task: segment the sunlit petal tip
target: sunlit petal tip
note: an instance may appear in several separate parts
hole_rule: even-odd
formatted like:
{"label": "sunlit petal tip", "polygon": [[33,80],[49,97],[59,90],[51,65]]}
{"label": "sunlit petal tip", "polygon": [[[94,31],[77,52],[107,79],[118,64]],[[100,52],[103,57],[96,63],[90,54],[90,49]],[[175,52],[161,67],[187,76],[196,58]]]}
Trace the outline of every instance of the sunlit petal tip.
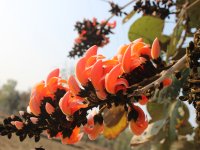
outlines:
{"label": "sunlit petal tip", "polygon": [[30,107],[31,106],[27,106],[27,110],[26,108],[27,113],[31,114],[32,113]]}
{"label": "sunlit petal tip", "polygon": [[143,42],[143,39],[141,38],[139,38],[137,39],[131,42],[134,43]]}
{"label": "sunlit petal tip", "polygon": [[10,123],[14,126],[15,126],[15,121],[11,121]]}
{"label": "sunlit petal tip", "polygon": [[45,108],[46,112],[51,115],[53,112],[54,114],[55,109],[50,103],[46,103]]}
{"label": "sunlit petal tip", "polygon": [[21,130],[24,126],[23,122],[19,121],[15,121],[14,123],[16,128],[19,130]]}
{"label": "sunlit petal tip", "polygon": [[66,115],[70,115],[71,113],[69,107],[70,93],[68,92],[60,99],[59,104],[59,106],[62,112]]}
{"label": "sunlit petal tip", "polygon": [[86,64],[86,58],[84,57],[82,57],[77,63],[75,71],[76,72],[76,76],[79,81],[82,85],[86,85],[88,81],[87,75],[85,70]]}
{"label": "sunlit petal tip", "polygon": [[[39,116],[41,112],[39,103],[34,99],[31,99],[29,102],[29,107],[27,107],[27,112],[31,112],[32,113],[36,116]],[[29,109],[29,110],[28,111],[28,109]]]}
{"label": "sunlit petal tip", "polygon": [[47,78],[46,83],[48,83],[49,82],[51,78],[55,77],[59,77],[59,75],[60,71],[58,67],[57,69],[55,69],[49,73],[48,77]]}
{"label": "sunlit petal tip", "polygon": [[101,80],[103,76],[103,65],[102,60],[98,60],[94,65],[92,69],[91,70],[91,81],[94,87],[97,91],[100,90],[104,89],[103,88],[103,82],[102,84]]}
{"label": "sunlit petal tip", "polygon": [[146,55],[150,57],[151,59],[151,50],[149,46],[145,46],[143,47],[138,50],[138,54],[139,56],[144,55]]}
{"label": "sunlit petal tip", "polygon": [[153,59],[157,59],[159,57],[160,53],[160,47],[158,38],[156,38],[153,42],[151,50],[151,55]]}
{"label": "sunlit petal tip", "polygon": [[164,87],[167,87],[171,85],[172,83],[172,79],[170,78],[165,78],[162,82]]}
{"label": "sunlit petal tip", "polygon": [[86,51],[85,56],[85,58],[89,58],[89,57],[97,55],[98,46],[96,45],[95,45],[91,47]]}
{"label": "sunlit petal tip", "polygon": [[131,70],[130,71],[131,67],[131,45],[129,45],[129,46],[126,50],[122,59],[122,68],[125,73],[129,73]]}
{"label": "sunlit petal tip", "polygon": [[34,117],[30,117],[30,119],[33,124],[37,124],[38,122],[38,118]]}
{"label": "sunlit petal tip", "polygon": [[22,116],[24,116],[25,112],[23,111],[19,111],[19,115]]}
{"label": "sunlit petal tip", "polygon": [[81,90],[74,76],[71,75],[68,80],[68,85],[70,90],[73,94],[74,95],[78,95],[78,94],[80,91]]}

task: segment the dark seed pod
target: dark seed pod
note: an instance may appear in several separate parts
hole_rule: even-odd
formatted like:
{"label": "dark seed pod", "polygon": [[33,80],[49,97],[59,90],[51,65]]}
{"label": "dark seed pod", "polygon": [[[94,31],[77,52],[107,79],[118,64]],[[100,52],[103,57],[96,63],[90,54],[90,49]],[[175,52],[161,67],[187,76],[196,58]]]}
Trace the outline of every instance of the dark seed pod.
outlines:
{"label": "dark seed pod", "polygon": [[39,142],[40,139],[40,135],[35,135],[35,142]]}
{"label": "dark seed pod", "polygon": [[131,121],[133,119],[135,122],[137,119],[139,114],[138,113],[136,110],[132,109],[128,114],[128,121]]}
{"label": "dark seed pod", "polygon": [[11,139],[12,135],[12,133],[8,133],[7,137],[9,138],[7,139]]}
{"label": "dark seed pod", "polygon": [[28,134],[23,134],[19,136],[20,142],[24,141],[27,135]]}
{"label": "dark seed pod", "polygon": [[179,80],[180,80],[182,76],[181,77],[181,73],[182,72],[178,71],[176,72],[175,73],[175,77]]}

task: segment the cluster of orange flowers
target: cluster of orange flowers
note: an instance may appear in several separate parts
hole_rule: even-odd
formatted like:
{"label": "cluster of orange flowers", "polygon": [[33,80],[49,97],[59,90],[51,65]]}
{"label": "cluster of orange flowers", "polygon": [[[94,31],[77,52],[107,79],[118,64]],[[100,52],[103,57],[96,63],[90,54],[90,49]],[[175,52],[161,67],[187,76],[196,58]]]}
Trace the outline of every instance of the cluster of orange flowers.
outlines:
{"label": "cluster of orange flowers", "polygon": [[78,31],[78,36],[79,37],[75,38],[75,42],[73,47],[71,51],[69,53],[69,57],[74,57],[76,56],[81,57],[87,50],[89,48],[94,45],[96,45],[100,47],[102,47],[107,44],[109,43],[109,39],[108,35],[113,33],[112,31],[116,26],[116,21],[112,22],[109,22],[105,20],[103,20],[100,22],[98,22],[96,18],[91,19],[93,20],[85,19],[84,18],[83,22],[80,22],[78,21],[75,26],[75,30]]}
{"label": "cluster of orange flowers", "polygon": [[[55,137],[61,139],[62,143],[67,144],[72,144],[78,142],[85,132],[88,135],[89,139],[94,140],[103,132],[104,128],[103,112],[98,110],[104,108],[101,106],[108,106],[108,104],[123,105],[126,111],[128,111],[128,119],[130,128],[133,133],[137,135],[142,134],[149,124],[146,116],[142,109],[134,103],[137,102],[144,106],[148,101],[148,97],[144,95],[139,96],[137,101],[133,102],[127,97],[127,93],[130,93],[130,88],[133,82],[129,80],[131,75],[136,72],[138,68],[145,73],[145,64],[151,63],[155,60],[159,58],[160,50],[159,42],[156,37],[151,48],[150,45],[144,43],[141,38],[130,43],[130,44],[121,46],[116,55],[112,59],[107,59],[102,55],[97,53],[99,47],[93,46],[88,49],[84,56],[78,62],[76,66],[76,76],[70,76],[66,81],[59,76],[59,69],[55,69],[48,75],[47,80],[39,83],[32,89],[29,105],[27,108],[27,112],[32,115],[24,119],[26,121],[10,119],[10,123],[16,128],[11,131],[16,132],[19,130],[26,132],[32,128],[37,129],[35,128],[46,130],[49,138]],[[172,82],[168,78],[162,82],[164,86],[168,86]],[[99,109],[92,109],[99,106]]]}

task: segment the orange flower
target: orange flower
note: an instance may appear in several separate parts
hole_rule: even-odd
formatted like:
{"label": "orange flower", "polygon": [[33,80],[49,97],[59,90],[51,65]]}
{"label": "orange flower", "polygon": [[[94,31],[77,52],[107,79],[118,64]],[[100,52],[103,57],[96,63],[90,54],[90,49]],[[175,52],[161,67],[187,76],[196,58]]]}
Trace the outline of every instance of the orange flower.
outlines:
{"label": "orange flower", "polygon": [[71,75],[68,80],[68,83],[69,89],[74,96],[75,96],[76,94],[77,96],[80,91],[81,90],[74,76]]}
{"label": "orange flower", "polygon": [[95,140],[99,135],[100,134],[103,132],[104,128],[103,123],[101,124],[97,122],[94,122],[94,117],[97,113],[96,110],[93,109],[91,113],[90,113],[88,117],[87,124],[83,127],[83,131],[87,134],[88,134],[88,138],[91,140]]}
{"label": "orange flower", "polygon": [[164,87],[167,87],[171,85],[172,83],[172,79],[170,78],[165,78],[162,82]]}
{"label": "orange flower", "polygon": [[116,94],[118,92],[117,87],[118,86],[123,87],[119,89],[126,89],[128,87],[128,83],[126,79],[120,78],[119,78],[122,74],[123,72],[121,68],[121,64],[119,64],[117,65],[113,68],[112,69],[107,75],[106,73],[105,80],[105,85],[107,92],[111,93],[112,94]]}
{"label": "orange flower", "polygon": [[24,126],[23,122],[19,121],[14,121],[14,123],[15,127],[19,130],[21,130]]}
{"label": "orange flower", "polygon": [[40,106],[42,101],[45,96],[51,96],[51,95],[45,86],[45,84],[43,80],[42,82],[41,82],[38,84],[32,89],[29,103],[29,106],[32,113],[37,116],[41,113]]}
{"label": "orange flower", "polygon": [[69,137],[65,137],[64,139],[62,135],[61,138],[62,144],[74,144],[81,140],[81,139],[83,135],[83,133],[78,133],[80,132],[80,128],[76,127],[75,127],[72,132],[71,136]]}
{"label": "orange flower", "polygon": [[63,86],[63,83],[66,83],[66,81],[61,79],[59,76],[59,69],[56,69],[49,73],[49,74],[46,81],[46,85],[44,81],[42,81],[39,83],[32,89],[29,104],[29,106],[32,113],[37,116],[41,113],[40,107],[43,99],[45,98],[43,97],[53,97],[51,98],[55,97],[53,96],[56,91],[58,88],[67,90],[66,87]]}
{"label": "orange flower", "polygon": [[55,110],[55,109],[50,103],[46,103],[45,108],[46,112],[51,115]]}
{"label": "orange flower", "polygon": [[69,115],[69,116],[74,114],[74,112],[75,112],[81,108],[84,108],[88,106],[87,104],[83,104],[84,100],[85,99],[80,98],[82,97],[75,96],[71,97],[73,96],[71,94],[69,90],[60,100],[59,105],[60,108],[65,115]]}
{"label": "orange flower", "polygon": [[138,106],[133,105],[134,110],[137,111],[138,115],[136,120],[132,119],[129,124],[129,126],[131,130],[135,135],[139,135],[143,133],[144,131],[148,126],[148,120],[147,120],[145,115],[142,109]]}
{"label": "orange flower", "polygon": [[98,60],[94,65],[91,71],[91,81],[93,85],[96,90],[96,95],[97,93],[98,98],[103,100],[105,99],[107,95],[104,89],[105,88],[104,83],[105,82],[104,75],[103,64],[102,60]]}
{"label": "orange flower", "polygon": [[140,42],[136,43],[134,42],[130,44],[124,53],[122,60],[122,68],[125,73],[129,73],[130,72],[142,64],[146,61],[146,59],[142,57],[139,56],[142,54],[150,55],[149,54],[150,50],[149,48],[149,52],[146,52],[147,47],[146,49],[145,45],[146,46],[144,43]]}
{"label": "orange flower", "polygon": [[[87,64],[88,59],[93,56],[96,56],[97,54],[98,47],[96,46],[97,45],[93,46],[87,50],[87,53],[86,51],[85,56],[78,60],[80,61],[77,62],[76,69],[76,76],[79,81],[83,86],[87,84],[88,80],[89,74],[88,70],[86,70]],[[95,63],[95,62],[94,60],[92,64],[89,65],[91,65]]]}
{"label": "orange flower", "polygon": [[139,104],[143,105],[147,104],[148,100],[148,98],[144,95],[142,95],[140,101],[139,99]]}
{"label": "orange flower", "polygon": [[151,55],[153,59],[157,59],[159,57],[160,53],[160,47],[158,38],[156,38],[153,42],[151,50]]}

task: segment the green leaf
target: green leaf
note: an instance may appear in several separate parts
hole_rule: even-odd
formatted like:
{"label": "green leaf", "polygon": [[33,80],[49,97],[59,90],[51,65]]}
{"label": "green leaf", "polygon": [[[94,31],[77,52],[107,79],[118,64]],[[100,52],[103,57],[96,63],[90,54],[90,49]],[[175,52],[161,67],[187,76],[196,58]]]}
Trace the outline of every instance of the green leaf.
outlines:
{"label": "green leaf", "polygon": [[135,11],[133,10],[127,15],[126,16],[122,21],[123,24],[127,22],[132,18],[135,13]]}
{"label": "green leaf", "polygon": [[164,26],[164,20],[151,16],[143,16],[134,22],[131,26],[128,34],[130,42],[138,38],[141,38],[141,36],[144,40],[144,42],[151,43],[152,43],[155,38],[158,37],[162,44],[168,41],[170,39],[166,36],[162,35],[162,33]]}
{"label": "green leaf", "polygon": [[174,30],[174,31],[171,37],[170,43],[167,49],[167,56],[168,58],[176,53],[177,49],[177,46],[179,42],[181,39],[181,34],[182,34],[184,30],[184,26],[183,23],[184,19],[182,18],[179,23]]}
{"label": "green leaf", "polygon": [[148,102],[147,105],[147,110],[149,113],[152,119],[151,118],[151,122],[154,122],[162,119],[166,117],[168,112],[168,107],[167,109],[166,104],[155,102]]}

